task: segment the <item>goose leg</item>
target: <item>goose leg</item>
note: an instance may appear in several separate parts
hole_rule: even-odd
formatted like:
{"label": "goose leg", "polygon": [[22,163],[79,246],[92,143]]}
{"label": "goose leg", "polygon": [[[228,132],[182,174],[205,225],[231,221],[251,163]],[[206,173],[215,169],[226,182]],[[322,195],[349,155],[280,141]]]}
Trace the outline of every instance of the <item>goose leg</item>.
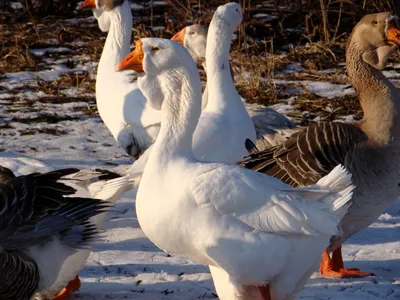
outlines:
{"label": "goose leg", "polygon": [[324,277],[337,278],[355,278],[371,276],[376,276],[372,273],[366,272],[362,272],[358,269],[354,268],[345,269],[343,260],[341,246],[332,252],[332,258],[330,258],[328,251],[324,251],[321,262],[320,267],[320,272]]}
{"label": "goose leg", "polygon": [[270,292],[270,289],[269,284],[265,286],[259,286],[258,288],[261,295],[261,299],[264,300],[272,300]]}
{"label": "goose leg", "polygon": [[81,282],[78,276],[78,274],[74,279],[69,282],[67,286],[54,297],[53,300],[67,300],[71,299],[72,293],[80,288],[81,284]]}

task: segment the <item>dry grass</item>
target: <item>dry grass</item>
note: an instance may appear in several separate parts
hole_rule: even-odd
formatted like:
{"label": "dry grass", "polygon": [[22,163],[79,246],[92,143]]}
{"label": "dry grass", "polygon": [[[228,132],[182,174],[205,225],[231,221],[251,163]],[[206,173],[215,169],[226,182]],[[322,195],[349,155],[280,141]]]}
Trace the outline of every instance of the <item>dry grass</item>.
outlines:
{"label": "dry grass", "polygon": [[[10,26],[13,28],[9,28],[9,26],[5,26],[10,33],[10,34],[5,33],[0,35],[0,69],[4,72],[15,72],[25,70],[36,70],[37,65],[37,61],[29,51],[29,43],[26,38],[21,38],[21,36],[17,34],[13,36],[10,32],[21,32],[21,26]],[[28,35],[30,33],[25,33]]]}
{"label": "dry grass", "polygon": [[[341,41],[345,38],[349,31],[364,14],[386,11],[391,11],[396,14],[400,14],[400,2],[396,0],[343,0],[339,1],[331,0],[237,0],[241,5],[247,18],[242,27],[251,39],[260,45],[265,41],[271,41],[275,47],[290,44],[297,45],[312,40],[313,42],[322,41],[326,43]],[[191,23],[199,23],[208,24],[216,7],[227,2],[226,0],[167,0],[170,7],[167,13],[172,25],[182,24],[181,20],[185,20]],[[260,14],[274,15],[274,19],[264,19]]]}
{"label": "dry grass", "polygon": [[57,40],[60,47],[65,46],[74,50],[76,47],[68,43],[77,40],[85,41],[87,45],[84,53],[91,56],[95,60],[99,60],[104,42],[99,38],[104,35],[99,31],[97,27],[87,27],[85,23],[81,24],[74,24],[66,22],[62,18],[48,17],[39,24],[30,22],[5,24],[1,26],[0,37],[0,70],[5,72],[30,71],[38,71],[38,63],[42,60],[34,56],[28,49],[54,47],[54,45],[47,44],[45,40]]}
{"label": "dry grass", "polygon": [[270,105],[276,103],[278,99],[284,97],[285,95],[280,94],[275,85],[273,84],[272,79],[276,70],[284,67],[289,62],[285,56],[271,55],[257,56],[245,54],[235,50],[231,55],[232,60],[231,62],[234,73],[236,86],[240,95],[249,101],[249,103],[258,103],[266,105]]}
{"label": "dry grass", "polygon": [[[242,5],[245,14],[248,18],[243,27],[247,34],[258,43],[272,40],[275,46],[291,43],[295,45],[310,39],[314,42],[320,40],[326,43],[343,39],[342,33],[347,33],[362,16],[368,13],[384,11],[392,11],[396,14],[400,14],[400,2],[396,0],[294,0],[236,0]],[[138,25],[142,24],[146,27],[165,25],[165,30],[161,32],[151,32],[152,36],[156,35],[167,36],[186,24],[197,23],[208,24],[216,7],[229,1],[226,0],[166,0],[169,6],[153,5],[153,1],[147,0],[139,1],[131,0],[134,4],[143,5],[143,9],[135,10],[134,14],[138,19]],[[80,0],[19,0],[24,9],[17,13],[9,9],[9,1],[0,1],[1,21],[5,23],[25,22],[42,23],[44,17],[52,16],[75,17],[74,10]],[[261,17],[256,17],[259,13],[273,15],[276,19],[266,21]],[[289,33],[288,28],[293,30]],[[142,30],[147,31],[148,27]],[[39,32],[34,33],[39,36]]]}
{"label": "dry grass", "polygon": [[332,121],[342,116],[353,115],[355,116],[355,120],[360,120],[362,117],[362,111],[358,99],[355,95],[338,97],[331,99],[324,98],[310,93],[304,93],[293,102],[299,112],[288,113],[288,116],[294,117],[299,119],[298,122],[300,126],[306,126],[312,123],[316,123],[313,121],[316,117],[321,121]]}
{"label": "dry grass", "polygon": [[[234,50],[231,54],[232,64],[234,70],[237,88],[240,94],[251,103],[258,103],[266,105],[270,105],[275,103],[280,99],[290,97],[277,88],[272,79],[324,81],[341,84],[348,84],[349,82],[342,79],[344,76],[337,76],[344,73],[344,68],[338,67],[338,63],[344,62],[344,44],[332,43],[328,45],[321,42],[310,43],[303,47],[296,48],[292,48],[287,54],[281,55],[265,52],[259,55],[255,54],[249,54],[249,51]],[[290,64],[296,65],[302,72],[286,73],[281,72]],[[326,74],[318,72],[330,68],[337,68],[336,72]]]}
{"label": "dry grass", "polygon": [[[310,71],[319,71],[337,66],[337,63],[344,60],[344,44],[332,43],[326,44],[322,42],[316,42],[314,43],[310,43],[301,48],[292,48],[287,58],[291,61],[295,61],[300,62],[303,68]],[[336,49],[340,51],[340,53],[335,54],[332,49]]]}

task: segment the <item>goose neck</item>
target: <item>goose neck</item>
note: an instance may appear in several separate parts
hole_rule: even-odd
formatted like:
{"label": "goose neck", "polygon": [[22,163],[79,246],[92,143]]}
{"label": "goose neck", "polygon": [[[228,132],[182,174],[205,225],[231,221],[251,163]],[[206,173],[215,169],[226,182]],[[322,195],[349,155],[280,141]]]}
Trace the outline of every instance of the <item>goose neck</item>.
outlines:
{"label": "goose neck", "polygon": [[[197,125],[201,110],[201,85],[198,73],[193,74],[184,70],[173,70],[164,73],[160,81],[162,90],[164,95],[164,100],[162,106],[162,115],[160,131],[154,147],[159,149],[158,153],[162,153],[162,158],[168,161],[173,157],[182,156],[192,158],[193,156],[192,144],[193,134]],[[199,78],[192,78],[197,76]]]}
{"label": "goose neck", "polygon": [[400,97],[399,93],[395,87],[383,74],[380,70],[374,68],[363,59],[363,52],[356,43],[349,42],[346,55],[347,72],[351,82],[358,95],[364,115],[363,119],[359,123],[360,128],[369,136],[369,139],[382,145],[387,145],[396,141],[400,147],[400,124],[398,114],[400,111]]}
{"label": "goose neck", "polygon": [[231,73],[229,60],[230,44],[233,33],[233,26],[223,19],[214,17],[210,25],[207,38],[206,57],[207,88],[208,96],[208,100],[206,110],[211,111],[222,111],[236,104],[236,98],[240,100],[233,82]]}
{"label": "goose neck", "polygon": [[208,34],[207,39],[206,56],[207,74],[208,79],[221,72],[226,73],[230,72],[229,64],[229,60],[230,44],[233,33],[233,26],[223,19],[214,17],[210,25]]}
{"label": "goose neck", "polygon": [[116,7],[112,10],[104,13],[108,14],[107,16],[110,20],[110,29],[108,33],[99,64],[99,70],[104,69],[109,72],[114,72],[115,68],[122,59],[129,54],[132,28],[132,15],[128,0],[124,2],[121,6]]}

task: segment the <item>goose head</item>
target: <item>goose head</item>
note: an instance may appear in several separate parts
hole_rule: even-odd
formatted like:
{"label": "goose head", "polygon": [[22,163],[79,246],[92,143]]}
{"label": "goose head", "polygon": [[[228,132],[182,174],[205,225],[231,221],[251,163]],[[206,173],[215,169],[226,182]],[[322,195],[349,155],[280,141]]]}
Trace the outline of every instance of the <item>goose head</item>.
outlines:
{"label": "goose head", "polygon": [[81,4],[80,9],[84,10],[87,9],[92,9],[94,15],[98,22],[100,30],[104,32],[105,32],[109,31],[110,25],[110,21],[108,17],[106,12],[110,12],[111,11],[117,7],[121,6],[126,0],[86,0]]}
{"label": "goose head", "polygon": [[184,28],[173,36],[171,40],[175,41],[186,47],[194,60],[198,64],[203,64],[205,60],[205,54],[207,38],[207,27],[197,24],[193,24]]}
{"label": "goose head", "polygon": [[[207,34],[208,28],[202,25],[194,24],[184,28],[179,32],[174,35],[171,39],[172,40],[177,42],[184,46],[188,50],[196,64],[201,64],[205,68],[206,45],[207,43]],[[231,75],[234,82],[234,74],[230,63]]]}
{"label": "goose head", "polygon": [[400,35],[399,18],[395,16],[388,12],[373,14],[364,16],[354,28],[352,35],[352,40],[356,43],[359,48],[367,50],[368,49],[375,49],[384,46],[400,46]]}
{"label": "goose head", "polygon": [[227,23],[233,28],[237,28],[241,23],[243,19],[243,15],[241,6],[237,3],[236,2],[232,2],[224,5],[219,6],[214,14],[213,19],[219,20]]}
{"label": "goose head", "polygon": [[[174,92],[178,86],[182,86],[182,75],[188,71],[198,75],[196,66],[189,52],[180,44],[170,40],[157,38],[142,38],[136,42],[136,49],[123,59],[117,67],[115,71],[129,70],[133,70],[137,72],[138,76],[138,84],[139,88],[154,109],[160,110],[165,95],[164,91],[169,92]],[[201,85],[200,87],[200,95],[201,93]]]}

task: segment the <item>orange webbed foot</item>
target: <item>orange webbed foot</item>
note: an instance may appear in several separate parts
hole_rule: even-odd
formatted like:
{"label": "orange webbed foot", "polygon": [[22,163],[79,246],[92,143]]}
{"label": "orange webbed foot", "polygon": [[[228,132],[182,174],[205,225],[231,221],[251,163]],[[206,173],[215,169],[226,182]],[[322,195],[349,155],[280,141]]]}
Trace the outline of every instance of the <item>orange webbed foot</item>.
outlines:
{"label": "orange webbed foot", "polygon": [[375,276],[375,274],[373,273],[367,272],[363,272],[358,269],[354,268],[344,269],[345,268],[339,270],[339,271],[343,276],[343,278],[357,278],[362,277]]}
{"label": "orange webbed foot", "polygon": [[361,272],[358,268],[353,268],[345,269],[344,266],[341,251],[341,247],[340,247],[334,251],[331,259],[328,252],[326,251],[322,254],[322,258],[320,268],[320,273],[325,277],[342,279],[343,278],[357,278],[371,276],[376,276],[372,273],[366,272]]}
{"label": "orange webbed foot", "polygon": [[375,274],[367,272],[363,272],[355,270],[349,269],[341,269],[337,271],[325,269],[321,271],[321,273],[324,277],[331,278],[341,279],[346,278],[358,278],[362,277],[375,276]]}
{"label": "orange webbed foot", "polygon": [[54,297],[53,300],[70,300],[73,292],[74,292],[80,288],[81,284],[81,282],[78,276],[77,275],[74,279],[69,282],[67,286]]}

